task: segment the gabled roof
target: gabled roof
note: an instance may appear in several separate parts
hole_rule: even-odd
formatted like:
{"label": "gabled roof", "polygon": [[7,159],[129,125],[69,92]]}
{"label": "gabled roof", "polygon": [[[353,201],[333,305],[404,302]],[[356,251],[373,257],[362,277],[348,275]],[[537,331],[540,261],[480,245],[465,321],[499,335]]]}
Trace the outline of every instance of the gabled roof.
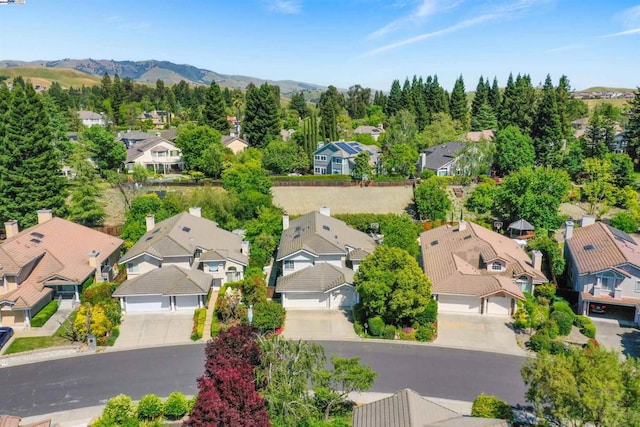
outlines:
{"label": "gabled roof", "polygon": [[494,137],[497,131],[493,130],[482,130],[480,131],[472,131],[467,133],[466,136],[467,140],[468,140],[472,142],[478,142],[482,140],[491,141]]}
{"label": "gabled roof", "polygon": [[447,142],[430,148],[425,151],[425,161],[424,168],[436,171],[455,159],[458,153],[465,148],[467,144],[463,142]]}
{"label": "gabled roof", "polygon": [[422,396],[410,389],[405,389],[386,398],[354,408],[352,422],[352,427],[433,427],[437,426],[444,427],[509,427],[506,420],[488,418],[466,417]]}
{"label": "gabled roof", "polygon": [[242,243],[242,238],[234,233],[218,228],[216,222],[184,212],[160,222],[151,230],[144,234],[124,256],[120,259],[119,263],[123,264],[141,255],[146,254],[162,260],[167,257],[192,256],[199,247],[203,252],[216,251],[216,256],[223,255],[225,259],[231,259],[243,265],[248,265],[248,258],[241,253]]}
{"label": "gabled roof", "polygon": [[224,135],[221,137],[221,141],[224,146],[228,146],[230,144],[235,141],[239,141],[240,142],[248,147],[249,146],[248,142],[237,136],[229,135]]}
{"label": "gabled roof", "polygon": [[367,134],[371,135],[383,133],[384,129],[380,128],[380,127],[364,125],[360,125],[352,132],[356,135],[361,134]]}
{"label": "gabled roof", "polygon": [[120,140],[129,140],[142,141],[153,137],[155,136],[148,133],[136,130],[131,130],[120,134],[118,134],[117,139]]}
{"label": "gabled roof", "polygon": [[353,251],[360,249],[372,254],[376,246],[374,239],[364,233],[350,227],[344,222],[332,217],[313,211],[291,221],[289,227],[283,231],[277,254],[278,261],[294,253],[303,250],[317,257],[324,254],[348,254],[350,247]]}
{"label": "gabled roof", "polygon": [[320,154],[324,151],[330,150],[333,153],[338,153],[340,157],[348,159],[354,159],[361,152],[365,152],[374,158],[380,155],[381,151],[380,147],[373,145],[365,145],[355,141],[336,141],[334,142],[330,142],[317,149],[313,154]]}
{"label": "gabled roof", "polygon": [[141,156],[148,150],[153,150],[153,148],[162,143],[169,145],[169,149],[175,149],[175,145],[169,141],[160,137],[155,136],[151,136],[143,141],[135,144],[128,148],[125,163],[129,163],[134,162],[137,158]]}
{"label": "gabled roof", "polygon": [[535,228],[532,224],[527,221],[523,219],[520,219],[510,224],[507,229],[510,229],[522,231],[531,231],[535,230]]}
{"label": "gabled roof", "polygon": [[[420,236],[423,265],[425,272],[433,282],[433,294],[454,294],[484,296],[499,292],[503,292],[518,298],[524,298],[519,289],[512,281],[523,274],[532,278],[533,283],[542,283],[548,281],[542,272],[534,268],[531,260],[524,250],[513,240],[473,223],[467,222],[465,229],[458,231],[460,227],[447,225],[423,232]],[[480,263],[499,258],[507,263],[506,271],[493,273]]]}
{"label": "gabled roof", "polygon": [[124,281],[114,292],[113,296],[118,297],[136,295],[206,295],[210,288],[212,280],[212,276],[197,269],[188,269],[172,265],[168,265],[162,267]]}
{"label": "gabled roof", "polygon": [[2,300],[12,300],[17,308],[29,308],[49,293],[52,289],[44,287],[48,279],[65,278],[68,284],[80,284],[96,270],[89,265],[89,253],[94,251],[98,252],[96,260],[98,265],[120,249],[123,240],[60,218],[55,217],[47,221],[33,226],[4,241],[0,246],[0,277],[8,275],[16,276],[25,271],[29,271],[27,277],[18,284],[18,288],[1,296]]}
{"label": "gabled roof", "polygon": [[79,116],[80,120],[99,120],[104,118],[102,115],[92,111],[83,110],[77,112],[78,116]]}
{"label": "gabled roof", "polygon": [[277,278],[276,292],[325,292],[341,285],[346,284],[352,284],[355,272],[351,269],[340,267],[324,262],[303,269],[286,276],[281,276]]}
{"label": "gabled roof", "polygon": [[627,263],[632,264],[640,268],[640,247],[635,239],[630,235],[601,222],[597,222],[588,226],[577,228],[573,231],[573,236],[566,240],[567,247],[579,274],[593,273],[617,267]]}

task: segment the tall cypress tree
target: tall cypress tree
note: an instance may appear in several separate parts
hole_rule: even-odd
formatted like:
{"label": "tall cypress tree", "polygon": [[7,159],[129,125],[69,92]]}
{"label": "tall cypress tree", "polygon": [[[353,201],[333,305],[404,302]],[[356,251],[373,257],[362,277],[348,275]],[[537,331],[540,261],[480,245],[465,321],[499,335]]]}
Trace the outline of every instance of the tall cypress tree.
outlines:
{"label": "tall cypress tree", "polygon": [[634,98],[629,103],[629,107],[627,112],[628,122],[625,131],[625,138],[627,142],[627,147],[628,153],[634,162],[636,170],[640,167],[640,90],[639,86],[634,93]]}
{"label": "tall cypress tree", "polygon": [[329,86],[327,91],[322,94],[319,101],[320,121],[320,130],[322,138],[327,138],[332,141],[337,141],[339,137],[337,123],[337,119],[344,106],[344,97],[337,90],[334,86]]}
{"label": "tall cypress tree", "polygon": [[516,126],[515,113],[515,104],[516,90],[513,76],[510,72],[502,98],[498,116],[499,120],[499,128],[504,129],[511,125]]}
{"label": "tall cypress tree", "polygon": [[456,81],[451,95],[449,112],[453,120],[458,120],[467,129],[469,110],[463,78],[461,74]]}
{"label": "tall cypress tree", "polygon": [[572,102],[571,89],[568,77],[566,75],[562,75],[556,89],[556,94],[559,116],[561,124],[563,138],[567,140],[571,139],[575,133],[572,125],[572,119],[570,113],[570,103]]}
{"label": "tall cypress tree", "polygon": [[536,92],[531,83],[531,79],[529,75],[517,75],[515,83],[516,92],[515,103],[516,125],[524,132],[531,135],[533,122],[534,122],[536,114]]}
{"label": "tall cypress tree", "polygon": [[0,215],[0,221],[18,220],[22,227],[27,227],[36,223],[38,209],[52,209],[59,216],[64,213],[66,193],[66,180],[61,174],[60,154],[55,148],[47,114],[40,99],[32,85],[19,83],[14,87],[7,110],[3,115],[7,118],[0,144]]}
{"label": "tall cypress tree", "polygon": [[558,111],[555,89],[552,82],[551,77],[547,75],[543,88],[535,119],[532,125],[532,135],[536,152],[536,159],[539,164],[550,166],[558,166],[560,161],[559,154],[563,143],[562,128]]}
{"label": "tall cypress tree", "polygon": [[398,113],[402,108],[402,91],[399,80],[397,79],[393,81],[384,111],[387,116],[390,117]]}
{"label": "tall cypress tree", "polygon": [[[413,95],[411,83],[410,83],[408,78],[405,80],[402,88],[400,109],[409,111],[415,115],[414,106]],[[415,80],[415,75],[414,78]]]}
{"label": "tall cypress tree", "polygon": [[251,83],[247,86],[245,115],[243,123],[244,136],[251,147],[264,148],[272,141],[279,137],[280,127],[278,109],[272,88],[266,83],[262,84],[259,89]]}
{"label": "tall cypress tree", "polygon": [[484,77],[480,76],[476,89],[474,98],[472,102],[471,109],[471,114],[472,118],[478,115],[480,109],[483,104],[488,102],[488,89],[485,84]]}
{"label": "tall cypress tree", "polygon": [[224,135],[228,134],[230,125],[226,118],[225,103],[220,86],[213,80],[206,92],[204,108],[202,115],[203,124],[211,127],[218,131]]}
{"label": "tall cypress tree", "polygon": [[497,118],[499,114],[500,107],[501,101],[501,93],[499,88],[498,81],[496,77],[494,77],[493,82],[488,94],[488,102]]}

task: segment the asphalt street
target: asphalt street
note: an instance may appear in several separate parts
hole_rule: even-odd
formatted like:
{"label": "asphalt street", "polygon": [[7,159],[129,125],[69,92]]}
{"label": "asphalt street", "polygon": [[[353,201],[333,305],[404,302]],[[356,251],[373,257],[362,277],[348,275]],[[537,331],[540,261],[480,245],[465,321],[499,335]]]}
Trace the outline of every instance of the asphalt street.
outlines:
{"label": "asphalt street", "polygon": [[[167,396],[175,390],[190,395],[197,394],[196,379],[203,371],[204,345],[184,345],[105,353],[55,360],[0,369],[0,412],[23,416],[30,416],[103,404],[111,397],[123,393],[137,399],[148,393]],[[520,376],[520,369],[525,358],[511,355],[412,345],[334,341],[321,343],[327,355],[337,354],[347,357],[358,356],[378,373],[373,392],[393,392],[405,388],[411,388],[426,396],[467,401],[471,401],[481,392],[494,395],[513,404],[524,403],[525,388]]]}

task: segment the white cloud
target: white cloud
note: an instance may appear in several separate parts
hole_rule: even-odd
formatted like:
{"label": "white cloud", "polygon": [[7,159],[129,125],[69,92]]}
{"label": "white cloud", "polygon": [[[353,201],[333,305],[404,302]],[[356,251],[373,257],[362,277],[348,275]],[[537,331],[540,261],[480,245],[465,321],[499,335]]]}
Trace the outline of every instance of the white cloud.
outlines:
{"label": "white cloud", "polygon": [[633,29],[632,29],[620,32],[609,34],[603,36],[601,36],[605,38],[612,37],[616,37],[627,36],[631,35],[640,34],[640,28],[635,28]]}
{"label": "white cloud", "polygon": [[145,32],[151,28],[152,24],[148,21],[128,20],[124,17],[115,15],[113,16],[109,16],[104,18],[104,22],[112,28],[123,31],[135,32],[139,32],[141,33]]}
{"label": "white cloud", "polygon": [[301,10],[301,4],[299,0],[269,0],[268,5],[269,9],[275,12],[286,14],[298,14]]}
{"label": "white cloud", "polygon": [[[414,7],[410,13],[389,23],[386,25],[371,33],[366,37],[369,39],[373,39],[381,37],[391,33],[409,24],[422,22],[431,16],[438,14],[445,10],[451,9],[457,6],[460,2],[458,1],[450,2],[439,0],[419,0],[417,6],[415,1],[410,3]],[[401,4],[400,6],[406,6],[406,4]]]}
{"label": "white cloud", "polygon": [[608,34],[601,36],[602,38],[615,37],[619,37],[633,35],[640,33],[640,5],[633,7],[629,8],[617,14],[614,18],[618,21],[622,23],[622,25],[626,30],[618,32]]}
{"label": "white cloud", "polygon": [[559,53],[568,51],[577,50],[584,48],[584,46],[582,45],[566,45],[568,46],[563,46],[555,48],[550,49],[543,52],[548,54],[555,53]]}

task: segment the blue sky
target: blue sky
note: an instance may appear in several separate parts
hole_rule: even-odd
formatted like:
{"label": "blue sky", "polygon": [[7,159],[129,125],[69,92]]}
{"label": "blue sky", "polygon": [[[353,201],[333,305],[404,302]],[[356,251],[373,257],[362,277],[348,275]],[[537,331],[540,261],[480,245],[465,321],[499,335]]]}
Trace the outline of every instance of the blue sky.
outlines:
{"label": "blue sky", "polygon": [[475,89],[479,76],[497,77],[503,87],[510,72],[530,74],[535,85],[549,73],[555,82],[565,73],[576,90],[595,85],[632,87],[640,86],[640,2],[624,0],[247,0],[192,0],[186,1],[150,0],[27,0],[23,6],[0,6],[0,59],[25,60],[50,60],[68,58],[131,60],[157,59],[192,65],[224,74],[238,74],[276,80],[288,79],[346,88],[356,83],[375,89],[389,90],[392,80],[437,74],[443,87],[450,91],[456,78],[462,73],[467,90]]}

